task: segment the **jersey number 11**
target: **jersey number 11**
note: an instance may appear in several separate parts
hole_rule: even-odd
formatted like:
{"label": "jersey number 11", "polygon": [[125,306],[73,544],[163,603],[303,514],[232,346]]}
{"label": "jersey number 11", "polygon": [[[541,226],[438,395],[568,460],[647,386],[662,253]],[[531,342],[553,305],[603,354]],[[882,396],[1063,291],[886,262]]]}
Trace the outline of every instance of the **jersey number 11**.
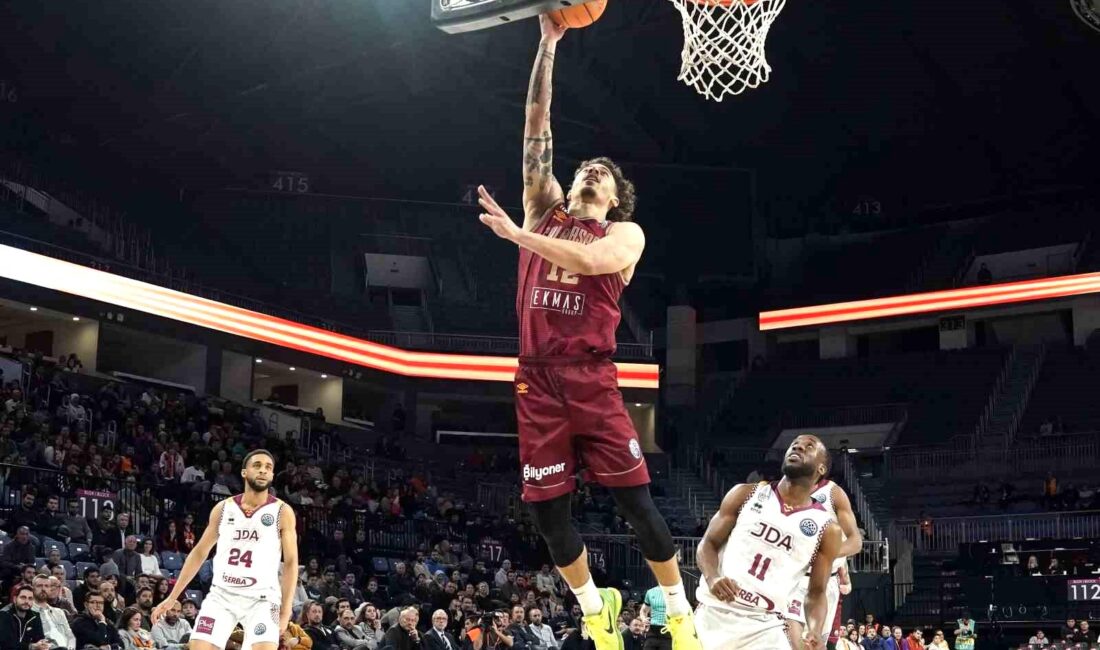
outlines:
{"label": "jersey number 11", "polygon": [[765,576],[771,564],[771,558],[766,558],[758,553],[755,557],[751,567],[747,573],[761,581],[765,581]]}

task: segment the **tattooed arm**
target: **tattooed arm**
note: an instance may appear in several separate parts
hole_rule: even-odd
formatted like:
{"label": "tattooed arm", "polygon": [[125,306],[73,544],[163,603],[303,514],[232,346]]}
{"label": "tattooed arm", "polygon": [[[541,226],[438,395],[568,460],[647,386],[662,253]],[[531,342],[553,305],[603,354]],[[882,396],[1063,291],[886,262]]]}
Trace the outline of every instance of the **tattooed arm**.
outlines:
{"label": "tattooed arm", "polygon": [[552,92],[552,75],[556,45],[566,30],[555,25],[546,15],[540,17],[542,36],[531,76],[526,106],[523,159],[523,177],[524,185],[523,200],[525,213],[524,230],[532,230],[544,212],[554,204],[563,200],[563,191],[552,172],[552,137],[550,125],[550,107]]}

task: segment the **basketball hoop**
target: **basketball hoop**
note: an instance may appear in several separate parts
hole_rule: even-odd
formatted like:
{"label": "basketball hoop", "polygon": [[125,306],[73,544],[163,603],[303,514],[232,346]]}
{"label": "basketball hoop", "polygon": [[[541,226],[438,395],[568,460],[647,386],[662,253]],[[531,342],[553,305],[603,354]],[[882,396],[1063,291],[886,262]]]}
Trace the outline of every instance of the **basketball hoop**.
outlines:
{"label": "basketball hoop", "polygon": [[785,5],[786,0],[670,0],[681,14],[685,41],[682,53],[682,64],[679,79],[705,97],[720,103],[726,94],[736,95],[748,88],[755,88],[768,80],[771,70],[765,55],[765,44],[770,27]]}

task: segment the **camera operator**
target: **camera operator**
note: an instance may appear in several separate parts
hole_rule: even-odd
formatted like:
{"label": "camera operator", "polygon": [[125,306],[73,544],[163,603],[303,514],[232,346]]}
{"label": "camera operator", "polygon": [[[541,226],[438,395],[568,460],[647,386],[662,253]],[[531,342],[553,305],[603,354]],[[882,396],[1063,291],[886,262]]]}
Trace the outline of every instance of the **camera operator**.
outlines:
{"label": "camera operator", "polygon": [[484,639],[481,650],[513,650],[516,646],[516,639],[510,632],[509,620],[506,613],[497,611],[484,615],[482,623],[482,638]]}

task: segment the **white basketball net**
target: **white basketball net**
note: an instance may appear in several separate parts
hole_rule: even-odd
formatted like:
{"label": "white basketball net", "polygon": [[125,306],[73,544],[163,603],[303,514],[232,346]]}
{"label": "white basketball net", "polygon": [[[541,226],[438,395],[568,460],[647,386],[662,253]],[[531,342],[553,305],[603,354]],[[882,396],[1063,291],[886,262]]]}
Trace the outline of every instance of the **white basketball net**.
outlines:
{"label": "white basketball net", "polygon": [[740,0],[671,0],[681,14],[685,39],[682,55],[682,65],[679,79],[705,97],[720,103],[726,94],[736,95],[748,88],[755,88],[768,80],[771,70],[765,55],[765,43],[771,25],[783,8],[787,0],[756,0],[752,2]]}

